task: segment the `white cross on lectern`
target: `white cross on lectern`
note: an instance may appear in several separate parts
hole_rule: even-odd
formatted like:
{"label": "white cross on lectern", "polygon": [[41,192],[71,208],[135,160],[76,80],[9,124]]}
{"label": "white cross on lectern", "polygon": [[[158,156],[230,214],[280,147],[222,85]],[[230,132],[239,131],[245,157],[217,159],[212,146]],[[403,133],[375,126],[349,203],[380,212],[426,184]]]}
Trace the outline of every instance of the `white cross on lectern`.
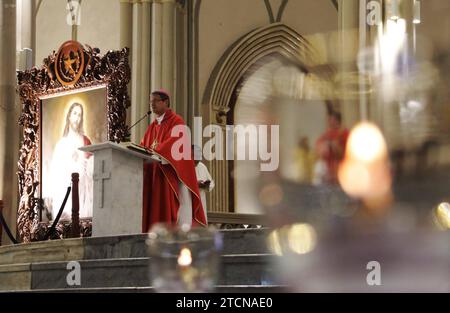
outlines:
{"label": "white cross on lectern", "polygon": [[93,179],[96,181],[101,180],[100,189],[100,195],[98,198],[98,202],[99,208],[103,208],[104,202],[104,181],[111,178],[111,172],[105,172],[105,160],[101,160],[101,172],[99,173],[95,173]]}

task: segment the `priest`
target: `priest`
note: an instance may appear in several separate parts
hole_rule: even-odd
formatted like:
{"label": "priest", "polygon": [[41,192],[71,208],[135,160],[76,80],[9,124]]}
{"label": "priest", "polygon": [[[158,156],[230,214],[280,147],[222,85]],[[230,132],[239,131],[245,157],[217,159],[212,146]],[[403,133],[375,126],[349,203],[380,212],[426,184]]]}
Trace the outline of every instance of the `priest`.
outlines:
{"label": "priest", "polygon": [[[157,162],[144,165],[143,219],[143,232],[147,232],[154,223],[164,223],[181,225],[186,224],[193,226],[207,226],[206,219],[202,205],[195,172],[195,166],[190,151],[179,151],[173,149],[174,145],[180,146],[180,141],[186,140],[187,142],[181,145],[181,149],[192,149],[188,137],[173,131],[174,127],[185,125],[184,120],[170,109],[170,96],[166,90],[162,89],[151,92],[150,103],[152,112],[156,115],[156,119],[149,125],[141,142],[153,155]],[[187,156],[181,158],[177,155],[173,155],[173,151]]]}

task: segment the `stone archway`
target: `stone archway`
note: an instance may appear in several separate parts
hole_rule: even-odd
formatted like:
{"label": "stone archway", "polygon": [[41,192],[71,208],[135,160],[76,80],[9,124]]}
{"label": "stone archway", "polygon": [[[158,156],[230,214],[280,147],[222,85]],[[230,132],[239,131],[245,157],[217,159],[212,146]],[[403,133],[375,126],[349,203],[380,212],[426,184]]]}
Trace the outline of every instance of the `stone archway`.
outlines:
{"label": "stone archway", "polygon": [[[224,134],[229,115],[232,114],[231,107],[235,100],[235,91],[244,82],[246,74],[261,60],[272,55],[279,55],[297,65],[306,73],[316,64],[317,53],[308,41],[294,30],[283,23],[274,23],[254,30],[239,39],[227,49],[216,65],[210,77],[203,96],[202,106],[203,123],[218,125]],[[210,171],[216,182],[217,187],[211,193],[208,206],[212,212],[230,212],[230,197],[233,193],[230,176],[230,162],[217,160],[212,160],[210,164]]]}

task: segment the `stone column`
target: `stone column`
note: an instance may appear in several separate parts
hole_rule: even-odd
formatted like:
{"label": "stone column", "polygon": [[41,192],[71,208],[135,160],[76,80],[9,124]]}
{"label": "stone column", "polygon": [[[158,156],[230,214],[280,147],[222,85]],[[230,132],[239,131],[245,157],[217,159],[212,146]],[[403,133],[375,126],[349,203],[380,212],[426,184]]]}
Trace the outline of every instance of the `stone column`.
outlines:
{"label": "stone column", "polygon": [[[131,65],[133,61],[132,54],[132,5],[131,0],[120,0],[120,48],[128,47],[130,50],[129,61]],[[131,107],[127,111],[127,125],[131,125],[132,121],[131,114]],[[131,82],[128,86],[128,92],[131,96]]]}
{"label": "stone column", "polygon": [[162,87],[162,30],[162,4],[160,0],[158,1],[153,1],[152,6],[152,39],[151,62],[152,66],[151,73],[151,91]]}
{"label": "stone column", "polygon": [[153,90],[163,87],[171,93],[172,99],[172,109],[176,110],[175,79],[174,63],[175,63],[174,43],[175,39],[175,11],[176,7],[175,0],[153,0],[152,7],[152,53],[151,62],[152,66],[151,75],[151,89]]}
{"label": "stone column", "polygon": [[[375,24],[374,20],[381,18],[382,10],[382,0],[339,0],[339,27],[340,67],[339,69],[341,105],[344,125],[350,127],[359,120],[374,119],[376,114],[369,93],[371,86],[370,74],[372,75],[371,71],[368,67],[372,66],[370,59],[379,30],[379,26]],[[369,14],[370,23],[368,21]]]}
{"label": "stone column", "polygon": [[[18,111],[15,104],[15,94],[16,80],[15,76],[16,62],[16,0],[3,0],[0,4],[0,88],[0,197],[4,202],[4,211],[5,219],[14,234],[16,227],[17,197],[17,182],[15,173],[17,169],[18,141],[18,128],[17,119]],[[2,243],[5,244],[10,241],[2,235]]]}
{"label": "stone column", "polygon": [[[149,109],[150,78],[151,44],[151,4],[152,0],[131,0],[132,6],[132,41],[131,45],[132,65],[131,94],[132,105],[131,112],[131,124],[133,124],[143,116]],[[149,122],[142,121],[131,130],[131,141],[139,143],[144,135]]]}
{"label": "stone column", "polygon": [[339,0],[338,5],[338,23],[340,56],[339,60],[340,64],[339,75],[340,89],[339,93],[340,99],[341,111],[343,119],[343,125],[349,128],[355,124],[360,118],[360,105],[357,92],[359,88],[353,88],[359,84],[359,79],[356,64],[356,59],[359,49],[359,0]]}
{"label": "stone column", "polygon": [[[68,2],[71,13],[72,22],[71,31],[72,29],[71,35],[72,33],[71,40],[77,41],[78,39],[78,12],[77,7],[72,7],[72,3]],[[81,6],[81,0],[78,0],[78,6]]]}
{"label": "stone column", "polygon": [[227,213],[230,212],[229,189],[229,162],[225,160],[214,160],[210,162],[211,174],[216,183],[216,187],[209,194],[210,196],[207,200],[207,204],[208,212],[223,212]]}
{"label": "stone column", "polygon": [[175,12],[175,27],[174,34],[175,32],[174,49],[174,65],[175,69],[174,78],[174,96],[176,100],[177,108],[177,113],[183,117],[187,125],[191,127],[193,120],[193,113],[189,112],[188,105],[187,85],[188,77],[187,69],[188,55],[188,14],[187,3],[183,5],[177,1]]}
{"label": "stone column", "polygon": [[36,63],[35,59],[36,43],[36,2],[33,0],[21,0],[21,17],[20,34],[20,43],[19,38],[17,43],[20,49],[22,50],[26,48],[31,50],[31,64],[28,65],[34,66]]}
{"label": "stone column", "polygon": [[[227,152],[226,148],[223,155],[223,160],[213,160],[209,162],[208,167],[210,169],[210,173],[213,178],[215,182],[216,186],[209,194],[209,196],[207,199],[207,206],[209,212],[230,212],[230,188],[229,173],[234,169],[229,167],[231,166],[229,165],[234,164],[226,159]],[[216,124],[221,128],[224,141],[223,143],[229,144],[228,140],[234,134],[231,132],[227,134],[226,121],[222,121],[224,122]]]}
{"label": "stone column", "polygon": [[[140,108],[141,96],[141,75],[142,69],[141,64],[142,44],[141,40],[142,36],[142,4],[140,0],[134,0],[132,3],[132,30],[131,69],[131,124],[133,124],[142,116]],[[142,137],[140,133],[140,128],[144,122],[142,122],[131,130],[131,140],[134,142],[139,143]]]}
{"label": "stone column", "polygon": [[[141,77],[140,81],[141,87],[140,101],[139,106],[140,116],[143,116],[149,109],[150,82],[151,62],[151,0],[142,0],[142,17],[141,50]],[[141,139],[144,135],[150,118],[146,122],[148,123],[142,122],[139,128],[139,136]]]}
{"label": "stone column", "polygon": [[175,108],[176,101],[175,88],[175,84],[174,65],[176,61],[175,56],[175,11],[176,9],[175,0],[167,0],[163,1],[163,5],[162,36],[161,40],[162,48],[162,76],[161,78],[162,84],[171,94],[174,101],[174,110]]}
{"label": "stone column", "polygon": [[120,46],[121,48],[125,47],[132,48],[132,5],[131,0],[120,0]]}
{"label": "stone column", "polygon": [[373,86],[374,82],[373,77],[377,70],[375,67],[377,63],[375,54],[378,49],[376,48],[378,39],[383,30],[383,0],[359,0],[359,34],[358,32],[359,58],[357,54],[357,63],[360,70],[359,81],[359,107],[361,119],[369,119],[376,122],[380,119],[379,108],[373,98],[374,93],[369,91],[377,88]]}

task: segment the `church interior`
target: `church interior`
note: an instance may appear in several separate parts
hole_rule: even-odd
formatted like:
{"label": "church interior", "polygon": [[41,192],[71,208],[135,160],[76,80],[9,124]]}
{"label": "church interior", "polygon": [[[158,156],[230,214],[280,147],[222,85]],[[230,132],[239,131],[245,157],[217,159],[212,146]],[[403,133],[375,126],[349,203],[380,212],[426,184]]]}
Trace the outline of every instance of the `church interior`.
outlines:
{"label": "church interior", "polygon": [[[450,292],[450,0],[0,0],[0,292],[269,292]],[[142,174],[145,162],[156,162],[142,145],[149,124],[160,123],[151,100],[155,90],[170,99],[170,110],[183,119],[189,131],[189,148],[203,167],[199,193],[208,227],[160,225],[142,231],[143,193],[152,193]],[[185,178],[173,167],[181,187]]]}

